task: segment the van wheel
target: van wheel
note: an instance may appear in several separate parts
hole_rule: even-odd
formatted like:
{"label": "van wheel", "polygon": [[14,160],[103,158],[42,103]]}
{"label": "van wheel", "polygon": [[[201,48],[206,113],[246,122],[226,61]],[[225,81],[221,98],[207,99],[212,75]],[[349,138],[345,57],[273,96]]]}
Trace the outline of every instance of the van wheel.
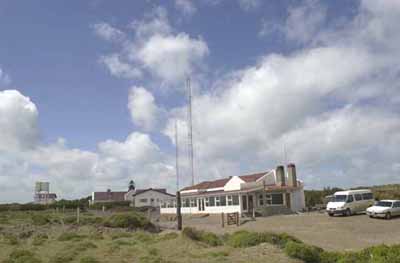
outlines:
{"label": "van wheel", "polygon": [[350,209],[346,209],[345,215],[347,216],[351,216],[352,214],[351,210]]}
{"label": "van wheel", "polygon": [[335,215],[332,213],[328,213],[329,216],[332,217]]}
{"label": "van wheel", "polygon": [[385,219],[390,220],[391,218],[391,214],[390,212],[386,213],[385,218]]}

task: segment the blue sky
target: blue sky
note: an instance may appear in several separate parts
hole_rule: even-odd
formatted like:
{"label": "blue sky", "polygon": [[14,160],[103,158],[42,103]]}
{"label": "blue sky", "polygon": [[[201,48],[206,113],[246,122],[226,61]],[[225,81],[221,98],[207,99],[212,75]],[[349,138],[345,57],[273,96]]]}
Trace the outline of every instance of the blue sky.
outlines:
{"label": "blue sky", "polygon": [[[28,194],[35,179],[50,180],[55,189],[64,197],[75,197],[108,187],[123,188],[130,179],[136,180],[139,187],[166,187],[174,191],[174,143],[172,125],[177,120],[180,126],[182,172],[187,173],[186,152],[186,101],[183,86],[185,74],[191,74],[194,91],[194,123],[196,176],[198,181],[269,169],[283,161],[283,144],[288,148],[288,160],[298,164],[300,177],[310,189],[329,185],[348,186],[396,182],[400,169],[398,150],[392,148],[400,139],[398,64],[392,59],[399,53],[396,21],[400,10],[396,1],[304,1],[214,0],[192,1],[188,0],[164,1],[45,1],[40,3],[4,0],[0,2],[0,95],[4,107],[0,109],[0,127],[7,133],[0,146],[0,182],[14,182],[3,186],[2,200],[28,200],[31,194],[15,195],[18,182]],[[381,177],[361,176],[381,172]],[[83,187],[73,187],[79,182]]]}

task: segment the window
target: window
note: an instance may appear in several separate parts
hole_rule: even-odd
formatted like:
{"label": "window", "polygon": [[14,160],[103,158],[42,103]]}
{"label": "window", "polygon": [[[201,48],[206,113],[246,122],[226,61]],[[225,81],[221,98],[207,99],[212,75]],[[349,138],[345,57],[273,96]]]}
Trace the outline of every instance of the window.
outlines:
{"label": "window", "polygon": [[400,208],[400,202],[395,202],[393,206],[393,207],[398,208]]}
{"label": "window", "polygon": [[167,205],[164,201],[161,205],[161,208],[166,208],[167,206]]}
{"label": "window", "polygon": [[222,206],[226,206],[226,196],[221,196],[220,199],[220,205]]}
{"label": "window", "polygon": [[220,206],[220,197],[218,196],[216,197],[215,198],[215,206]]}
{"label": "window", "polygon": [[371,193],[363,193],[362,196],[364,200],[369,200],[373,199],[373,194]]}
{"label": "window", "polygon": [[206,207],[210,206],[209,198],[207,198],[209,197],[205,198],[205,206],[208,206]]}
{"label": "window", "polygon": [[209,206],[215,206],[215,197],[209,197]]}
{"label": "window", "polygon": [[192,207],[196,207],[197,205],[196,204],[196,200],[197,199],[193,198],[191,199],[190,200],[190,206]]}
{"label": "window", "polygon": [[267,205],[271,205],[272,203],[272,198],[271,194],[266,194],[265,197],[265,204]]}
{"label": "window", "polygon": [[190,199],[186,198],[185,200],[184,198],[184,203],[183,207],[189,207],[190,205]]}
{"label": "window", "polygon": [[362,195],[360,194],[355,194],[355,200],[358,201],[362,200]]}
{"label": "window", "polygon": [[258,197],[259,206],[263,206],[264,204],[264,195],[262,194],[261,193]]}
{"label": "window", "polygon": [[233,205],[239,205],[239,199],[238,195],[233,195],[232,198]]}
{"label": "window", "polygon": [[283,203],[283,196],[280,192],[280,194],[271,194],[272,205],[282,205]]}
{"label": "window", "polygon": [[354,199],[352,195],[349,195],[347,199],[347,203],[350,203],[354,201]]}
{"label": "window", "polygon": [[232,197],[233,196],[229,195],[227,197],[227,202],[228,206],[234,205],[233,204]]}
{"label": "window", "polygon": [[147,198],[143,199],[138,200],[142,203],[147,203],[147,199],[145,199]]}

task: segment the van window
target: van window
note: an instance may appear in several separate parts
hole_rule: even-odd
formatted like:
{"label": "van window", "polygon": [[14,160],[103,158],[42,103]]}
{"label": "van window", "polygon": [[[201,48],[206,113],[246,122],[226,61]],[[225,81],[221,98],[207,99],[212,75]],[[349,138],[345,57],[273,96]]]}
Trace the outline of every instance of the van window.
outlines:
{"label": "van window", "polygon": [[355,194],[355,200],[358,201],[362,200],[362,195],[360,194]]}
{"label": "van window", "polygon": [[350,203],[354,201],[353,196],[352,195],[348,195],[347,202]]}
{"label": "van window", "polygon": [[362,196],[364,200],[369,200],[373,199],[373,194],[371,193],[363,193]]}
{"label": "van window", "polygon": [[344,195],[334,195],[333,200],[333,202],[344,202],[346,201],[346,197],[348,196]]}

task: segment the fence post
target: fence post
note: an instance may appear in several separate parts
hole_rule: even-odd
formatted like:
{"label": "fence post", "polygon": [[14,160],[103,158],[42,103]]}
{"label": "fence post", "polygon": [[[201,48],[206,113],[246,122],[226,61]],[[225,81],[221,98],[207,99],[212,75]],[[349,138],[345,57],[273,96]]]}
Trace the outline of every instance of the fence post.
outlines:
{"label": "fence post", "polygon": [[221,216],[221,222],[222,228],[224,228],[225,222],[224,218],[224,214],[222,211]]}
{"label": "fence post", "polygon": [[236,225],[239,226],[240,225],[239,220],[239,212],[236,212]]}
{"label": "fence post", "polygon": [[177,228],[178,230],[182,230],[182,223],[181,206],[181,198],[179,190],[176,194],[176,200],[177,216]]}
{"label": "fence post", "polygon": [[253,207],[252,211],[252,215],[254,221],[255,219],[255,209]]}
{"label": "fence post", "polygon": [[78,205],[77,210],[77,224],[81,223],[80,222],[80,208]]}
{"label": "fence post", "polygon": [[105,211],[105,206],[103,204],[102,209],[103,214]]}

